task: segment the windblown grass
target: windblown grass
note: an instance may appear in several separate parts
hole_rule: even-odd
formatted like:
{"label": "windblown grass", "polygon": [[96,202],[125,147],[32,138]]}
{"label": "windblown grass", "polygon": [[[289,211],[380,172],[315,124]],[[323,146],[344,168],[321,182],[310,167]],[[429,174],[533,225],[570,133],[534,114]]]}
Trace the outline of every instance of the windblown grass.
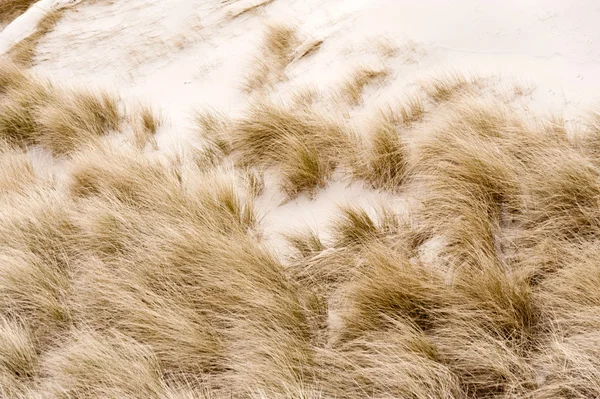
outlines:
{"label": "windblown grass", "polygon": [[344,99],[350,104],[354,106],[360,105],[363,100],[363,93],[366,87],[384,79],[390,75],[390,70],[383,68],[376,68],[368,66],[361,66],[351,73],[350,75],[342,85],[340,89],[340,93],[343,99]]}
{"label": "windblown grass", "polygon": [[[252,104],[238,120],[213,111],[198,113],[195,118],[204,146],[161,158],[137,145],[98,139],[120,128],[124,120],[117,99],[102,93],[66,90],[46,82],[37,82],[10,66],[1,68],[0,211],[0,391],[3,397],[160,398],[391,398],[516,398],[593,397],[598,395],[598,337],[600,212],[599,167],[594,149],[575,140],[562,118],[539,118],[509,105],[478,97],[467,76],[430,84],[427,100],[418,96],[366,118],[362,135],[310,105],[288,107],[266,99]],[[271,180],[262,178],[265,170],[279,178],[280,187],[291,199],[303,192],[314,194],[333,176],[360,178],[391,196],[414,196],[409,209],[398,210],[385,202],[380,208],[359,207],[351,201],[338,209],[325,232],[292,227],[285,237],[291,257],[281,261],[261,228]],[[39,145],[62,156],[64,177],[58,184],[37,177],[27,146]],[[151,133],[156,123],[134,115]]]}
{"label": "windblown grass", "polygon": [[21,73],[17,73],[16,65],[6,64],[2,68],[6,87],[0,105],[0,137],[11,144],[25,147],[33,145],[40,145],[56,155],[68,154],[84,143],[118,130],[123,117],[119,108],[118,99],[111,94],[103,91],[77,90],[60,88],[48,82],[39,80]]}
{"label": "windblown grass", "polygon": [[48,12],[38,23],[34,32],[30,35],[14,45],[7,53],[13,62],[22,67],[27,68],[33,65],[38,43],[43,37],[54,29],[56,25],[62,18],[67,8],[57,8]]}
{"label": "windblown grass", "polygon": [[34,187],[41,182],[34,170],[30,157],[22,150],[11,146],[5,143],[3,144],[0,143],[0,169],[2,172],[2,177],[0,180],[0,197],[14,193],[23,193],[27,190]]}
{"label": "windblown grass", "polygon": [[0,5],[0,24],[7,25],[20,15],[24,13],[29,7],[38,0],[4,0]]}
{"label": "windblown grass", "polygon": [[275,24],[267,26],[260,48],[260,54],[253,58],[251,65],[249,67],[250,71],[246,77],[242,87],[246,92],[250,93],[257,90],[262,90],[269,87],[280,80],[284,79],[284,70],[289,63],[293,60],[296,48],[299,44],[299,39],[295,27],[289,25],[279,24]]}
{"label": "windblown grass", "polygon": [[421,87],[435,102],[439,103],[451,100],[457,96],[474,92],[477,88],[480,81],[476,77],[456,72],[448,72],[436,76],[425,79],[420,82]]}
{"label": "windblown grass", "polygon": [[4,396],[9,398],[16,397],[20,395],[26,395],[31,388],[34,380],[38,373],[38,355],[33,337],[24,324],[18,319],[14,320],[3,318],[0,322],[0,392]]}
{"label": "windblown grass", "polygon": [[231,131],[230,138],[231,146],[237,154],[239,160],[246,164],[268,167],[278,166],[282,173],[282,188],[291,198],[303,191],[311,192],[324,185],[337,163],[336,156],[338,152],[347,142],[347,137],[343,126],[339,123],[311,110],[296,112],[289,108],[273,102],[256,102]]}

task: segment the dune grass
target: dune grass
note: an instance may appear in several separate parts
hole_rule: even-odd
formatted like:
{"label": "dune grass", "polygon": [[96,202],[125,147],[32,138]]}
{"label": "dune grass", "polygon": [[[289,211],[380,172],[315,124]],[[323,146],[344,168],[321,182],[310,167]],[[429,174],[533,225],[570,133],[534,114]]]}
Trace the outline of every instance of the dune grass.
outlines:
{"label": "dune grass", "polygon": [[273,101],[259,101],[252,105],[245,116],[238,121],[230,131],[228,140],[239,162],[260,167],[279,167],[282,177],[282,188],[290,197],[294,197],[299,193],[305,191],[310,194],[324,185],[336,167],[337,161],[336,156],[347,143],[347,136],[344,126],[337,121],[311,110],[295,111],[291,108]]}
{"label": "dune grass", "polygon": [[38,0],[4,0],[0,5],[0,24],[7,25],[20,15],[26,11],[29,7]]}
{"label": "dune grass", "polygon": [[[209,109],[193,116],[203,145],[181,154],[161,157],[139,145],[100,139],[131,121],[151,137],[160,125],[150,105],[127,119],[117,98],[99,91],[72,90],[35,80],[11,65],[0,67],[0,204],[0,395],[10,398],[330,398],[516,398],[593,397],[598,395],[598,335],[600,298],[597,248],[600,241],[600,174],[595,150],[575,139],[561,118],[540,118],[494,99],[479,97],[469,76],[427,81],[421,94],[371,113],[360,132],[308,104],[301,106],[260,99],[236,119]],[[303,194],[316,195],[332,176],[363,181],[393,198],[415,197],[404,213],[387,202],[378,207],[357,206],[352,197],[334,212],[325,232],[294,225],[283,237],[291,256],[281,260],[262,228],[272,183],[291,199]],[[61,158],[64,177],[58,184],[38,176],[28,149],[37,144]],[[589,121],[586,134],[598,133]]]}
{"label": "dune grass", "polygon": [[0,94],[2,101],[0,105],[0,138],[10,144],[25,147],[33,145],[40,145],[56,155],[68,154],[84,143],[118,130],[124,117],[118,103],[118,98],[108,92],[97,90],[70,89],[59,87],[51,83],[17,72],[17,67],[10,63],[3,63],[1,75],[4,89]]}
{"label": "dune grass", "polygon": [[437,103],[440,103],[448,101],[459,95],[473,93],[477,88],[481,80],[471,74],[465,74],[455,71],[442,73],[436,76],[432,76],[422,80],[420,85],[424,92]]}
{"label": "dune grass", "polygon": [[255,91],[263,91],[279,81],[285,79],[285,68],[294,58],[296,48],[300,45],[295,26],[283,24],[271,24],[266,27],[260,46],[260,51],[252,60],[248,68],[249,70],[242,85],[242,89],[247,93],[251,93]]}
{"label": "dune grass", "polygon": [[57,23],[61,20],[67,8],[57,8],[48,12],[38,23],[34,32],[11,47],[7,54],[13,62],[22,67],[27,68],[33,66],[37,46],[39,42],[43,37],[54,29]]}
{"label": "dune grass", "polygon": [[350,105],[357,106],[361,104],[363,100],[363,93],[366,87],[375,83],[380,82],[390,75],[390,70],[383,68],[379,68],[368,66],[363,66],[356,68],[346,79],[340,88],[340,96],[347,101]]}

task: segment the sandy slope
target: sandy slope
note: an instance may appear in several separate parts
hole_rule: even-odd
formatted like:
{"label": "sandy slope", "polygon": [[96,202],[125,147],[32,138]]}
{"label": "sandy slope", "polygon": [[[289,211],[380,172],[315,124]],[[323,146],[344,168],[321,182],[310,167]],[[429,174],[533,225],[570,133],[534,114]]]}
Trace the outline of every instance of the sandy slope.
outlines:
{"label": "sandy slope", "polygon": [[[293,23],[305,40],[318,39],[325,41],[315,55],[291,64],[286,70],[288,81],[277,85],[278,94],[284,97],[294,88],[308,83],[324,88],[337,84],[350,69],[362,63],[384,64],[394,69],[394,79],[377,91],[368,91],[364,108],[410,92],[417,78],[442,70],[455,69],[502,77],[501,84],[509,85],[516,80],[536,88],[524,102],[535,109],[564,111],[567,118],[595,101],[600,85],[600,30],[597,23],[600,17],[600,8],[594,0],[571,2],[554,0],[487,2],[472,0],[457,2],[437,0],[278,0],[254,13],[248,13],[232,20],[229,16],[254,1],[224,2],[220,0],[130,0],[78,5],[39,45],[34,71],[61,81],[107,87],[117,90],[126,102],[141,100],[154,104],[168,120],[159,133],[159,143],[163,149],[178,148],[193,137],[189,117],[193,109],[205,106],[215,107],[236,116],[250,99],[240,88],[266,24],[274,22]],[[319,226],[325,223],[337,204],[347,201],[376,203],[381,194],[337,181],[311,201],[304,196],[282,205],[282,196],[273,188],[261,199],[268,238],[272,231],[282,231],[303,223]],[[57,6],[61,1],[43,1],[17,20],[0,34],[0,52],[5,51],[9,43],[28,33],[46,6]],[[376,39],[383,37],[391,38],[405,50],[398,56],[385,60],[376,51]],[[358,108],[352,115],[361,116]]]}

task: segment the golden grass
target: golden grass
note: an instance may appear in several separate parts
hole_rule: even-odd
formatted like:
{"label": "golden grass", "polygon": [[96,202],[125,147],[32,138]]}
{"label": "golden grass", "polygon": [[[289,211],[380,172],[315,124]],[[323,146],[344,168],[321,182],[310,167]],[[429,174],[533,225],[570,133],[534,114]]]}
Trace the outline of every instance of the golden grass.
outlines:
{"label": "golden grass", "polygon": [[230,143],[240,162],[246,164],[267,167],[276,166],[281,169],[283,190],[292,198],[302,191],[312,193],[325,184],[337,164],[336,156],[339,148],[343,148],[346,143],[347,137],[343,126],[336,121],[310,110],[295,112],[290,108],[274,102],[261,101],[252,105],[245,116],[239,120],[230,132]]}
{"label": "golden grass", "polygon": [[284,71],[287,65],[293,60],[297,46],[299,45],[298,35],[294,26],[282,24],[272,24],[267,26],[260,47],[260,53],[253,58],[249,67],[249,71],[242,86],[243,90],[249,93],[259,90],[263,90],[284,79],[285,78]]}
{"label": "golden grass", "polygon": [[438,103],[448,101],[458,96],[465,94],[470,94],[476,91],[480,82],[480,80],[473,76],[452,71],[440,74],[439,76],[430,77],[421,81],[420,86],[429,97],[434,101]]}
{"label": "golden grass", "polygon": [[371,182],[375,187],[386,188],[391,190],[401,185],[405,177],[406,169],[406,151],[405,146],[396,127],[385,120],[374,122],[373,130],[370,136],[370,146],[366,168],[367,173],[366,180]]}
{"label": "golden grass", "polygon": [[[32,83],[14,69],[0,69],[3,82],[0,155],[0,394],[4,397],[117,398],[391,398],[515,398],[594,397],[598,395],[598,338],[600,211],[599,171],[594,149],[575,140],[561,117],[539,118],[498,101],[479,98],[466,85],[437,84],[452,89],[431,92],[427,103],[418,96],[370,115],[361,136],[312,107],[290,107],[264,100],[251,104],[246,113],[234,120],[213,110],[194,117],[205,147],[164,159],[140,148],[97,139],[118,128],[123,120],[117,101],[103,94],[66,91],[48,83]],[[337,171],[341,176],[359,178],[394,196],[408,194],[415,197],[408,210],[396,213],[388,203],[370,209],[352,203],[339,208],[325,232],[292,227],[284,237],[292,256],[284,262],[275,255],[262,230],[263,192],[272,181],[263,177],[264,170],[279,178],[280,187],[290,198],[304,192],[314,194]],[[56,185],[38,177],[23,146],[38,144],[63,155],[65,179]],[[344,169],[349,161],[363,170]],[[442,107],[424,108],[444,100]]]}
{"label": "golden grass", "polygon": [[43,37],[54,29],[57,23],[61,20],[67,8],[56,8],[56,9],[49,11],[38,23],[34,32],[11,47],[7,54],[13,62],[22,67],[27,68],[33,65],[38,43]]}
{"label": "golden grass", "polygon": [[0,24],[8,24],[18,17],[20,15],[26,11],[29,7],[38,0],[4,0],[0,5]]}
{"label": "golden grass", "polygon": [[348,78],[344,82],[340,88],[340,95],[350,104],[354,106],[360,105],[363,100],[363,92],[368,86],[386,79],[391,74],[390,70],[383,68],[376,68],[368,66],[361,66],[352,72]]}
{"label": "golden grass", "polygon": [[201,137],[211,149],[212,148],[224,154],[229,154],[232,150],[230,143],[228,141],[227,133],[231,126],[232,122],[228,116],[221,112],[214,110],[203,110],[201,111],[197,111],[194,115],[194,121],[199,131]]}
{"label": "golden grass", "polygon": [[26,327],[20,320],[3,318],[0,322],[0,392],[4,396],[9,398],[27,394],[34,380],[38,373],[38,355],[33,337]]}
{"label": "golden grass", "polygon": [[49,150],[55,155],[64,155],[72,152],[86,142],[119,130],[123,116],[116,97],[104,91],[80,90],[60,88],[48,82],[39,80],[21,73],[16,73],[16,66],[8,63],[2,66],[5,91],[1,94],[0,109],[0,137],[12,145],[24,146],[39,145]]}
{"label": "golden grass", "polygon": [[11,146],[5,143],[0,143],[0,169],[2,172],[2,177],[0,180],[0,197],[14,193],[22,193],[42,182],[35,173],[31,159],[23,150]]}
{"label": "golden grass", "polygon": [[24,83],[27,79],[26,74],[18,66],[13,63],[9,62],[0,62],[0,94],[4,94],[8,90]]}
{"label": "golden grass", "polygon": [[106,135],[112,131],[117,131],[121,120],[121,116],[116,98],[106,92],[94,92],[79,91],[63,95],[36,110],[36,120],[39,132],[36,142],[42,146],[49,149],[56,155],[63,155],[73,151],[84,143],[99,137]]}
{"label": "golden grass", "polygon": [[148,347],[120,334],[101,334],[83,330],[73,332],[70,344],[66,347],[49,355],[44,362],[43,367],[47,392],[56,397],[78,397],[82,398],[107,397],[113,397],[132,398],[142,396],[158,396],[161,392],[161,377],[159,363]]}
{"label": "golden grass", "polygon": [[148,144],[152,144],[153,148],[157,150],[157,146],[155,136],[163,121],[161,115],[157,112],[148,104],[141,104],[133,111],[132,120],[132,133],[131,140],[136,147],[141,150],[145,149]]}
{"label": "golden grass", "polygon": [[158,113],[150,106],[146,104],[142,104],[137,111],[137,116],[138,122],[142,130],[146,132],[150,135],[155,135],[163,121],[159,113]]}

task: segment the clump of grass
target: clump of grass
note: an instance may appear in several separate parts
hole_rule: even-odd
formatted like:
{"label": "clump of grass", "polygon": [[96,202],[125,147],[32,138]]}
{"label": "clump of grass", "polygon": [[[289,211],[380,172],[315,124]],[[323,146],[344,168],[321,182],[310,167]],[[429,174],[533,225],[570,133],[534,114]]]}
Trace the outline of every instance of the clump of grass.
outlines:
{"label": "clump of grass", "polygon": [[7,25],[20,15],[24,13],[29,7],[38,0],[5,0],[0,5],[0,24]]}
{"label": "clump of grass", "polygon": [[[0,215],[2,222],[2,239],[0,243],[0,255],[2,259],[2,272],[0,278],[0,302],[3,316],[19,315],[27,323],[36,342],[45,344],[57,338],[69,322],[69,310],[65,299],[70,286],[70,258],[75,252],[72,239],[78,229],[70,222],[69,211],[69,203],[63,199],[30,194],[11,201],[11,206]],[[63,207],[59,211],[50,207]]]}
{"label": "clump of grass", "polygon": [[294,51],[298,45],[299,41],[295,27],[288,25],[280,24],[267,26],[265,34],[260,46],[260,55],[254,57],[250,66],[250,71],[243,84],[243,88],[246,92],[250,93],[256,90],[261,90],[283,79],[285,67],[291,62],[294,56]]}
{"label": "clump of grass", "polygon": [[512,86],[512,91],[516,97],[525,96],[531,95],[535,88],[531,83],[525,82],[515,82]]}
{"label": "clump of grass", "polygon": [[38,43],[44,36],[53,30],[59,21],[63,18],[66,8],[57,8],[48,12],[38,23],[34,32],[30,35],[11,47],[7,54],[18,65],[25,68],[31,67],[33,65]]}
{"label": "clump of grass", "polygon": [[388,37],[381,37],[375,40],[375,48],[378,53],[382,56],[387,58],[391,58],[399,55],[401,50],[397,43],[392,39]]}
{"label": "clump of grass", "polygon": [[117,98],[105,91],[69,90],[58,87],[49,82],[41,81],[25,75],[18,75],[24,79],[20,84],[9,88],[4,94],[4,100],[0,105],[0,138],[12,145],[24,146],[41,145],[56,155],[64,155],[72,152],[83,143],[118,130],[123,117],[120,112]]}
{"label": "clump of grass", "polygon": [[[380,244],[368,245],[367,253],[365,257],[368,267],[362,268],[353,287],[348,288],[354,303],[344,318],[346,323],[345,334],[361,334],[367,331],[382,331],[388,326],[394,325],[394,320],[405,320],[409,325],[413,325],[424,331],[433,328],[439,315],[446,303],[451,302],[452,293],[446,292],[440,279],[423,268],[412,264],[399,253],[390,253],[389,249]],[[365,225],[365,233],[373,234],[374,226]]]}
{"label": "clump of grass", "polygon": [[[567,252],[560,258],[562,262],[548,272],[546,278],[539,282],[538,296],[541,310],[552,322],[551,328],[561,335],[566,337],[583,333],[595,328],[599,325],[600,320],[591,310],[596,308],[600,302],[600,296],[596,283],[600,280],[600,275],[594,266],[597,262],[598,256],[595,250],[597,240],[568,245],[555,240],[555,245],[560,245],[562,252]],[[582,279],[583,274],[586,278]]]}
{"label": "clump of grass", "polygon": [[[427,341],[420,338],[419,333],[411,331],[411,326],[399,326],[396,331],[385,334],[373,334],[362,337],[342,346],[339,352],[331,356],[333,365],[326,370],[330,373],[327,382],[333,386],[325,386],[331,389],[331,394],[342,394],[349,397],[359,397],[364,394],[365,389],[375,396],[393,395],[397,397],[411,397],[423,398],[432,397],[449,399],[463,396],[464,392],[459,379],[449,368],[427,355]],[[423,346],[423,350],[415,349],[419,345]],[[353,384],[352,381],[361,381]]]}
{"label": "clump of grass", "polygon": [[27,328],[21,321],[2,318],[0,322],[0,393],[10,398],[25,395],[32,386],[34,380],[38,373],[38,355],[34,340]]}
{"label": "clump of grass", "polygon": [[398,188],[403,182],[405,178],[407,166],[407,151],[405,146],[396,127],[382,116],[380,116],[372,121],[371,132],[369,140],[366,158],[367,158],[366,172],[365,179],[376,187],[393,190]]}
{"label": "clump of grass", "polygon": [[137,111],[137,116],[138,122],[143,130],[150,135],[155,135],[162,123],[161,116],[150,106],[146,104],[142,104]]}
{"label": "clump of grass", "polygon": [[0,197],[12,193],[18,193],[23,194],[25,190],[34,187],[39,180],[32,164],[30,157],[22,150],[5,143],[0,143],[0,168],[2,171],[0,179]]}
{"label": "clump of grass", "polygon": [[411,97],[405,102],[397,106],[388,105],[377,112],[366,122],[366,134],[361,137],[357,136],[353,137],[353,146],[358,149],[346,155],[345,161],[354,177],[361,179],[371,184],[376,188],[397,191],[405,181],[408,174],[409,150],[402,137],[402,133],[409,129],[413,123],[420,121],[423,117],[425,112],[423,104],[419,97]]}
{"label": "clump of grass", "polygon": [[39,135],[36,142],[50,150],[56,155],[68,154],[84,143],[107,134],[112,131],[118,130],[122,119],[117,100],[114,96],[106,92],[74,91],[57,97],[56,101],[50,102],[40,108],[36,114],[36,121],[38,125]]}
{"label": "clump of grass", "polygon": [[424,105],[422,99],[418,96],[411,96],[397,108],[397,112],[400,117],[399,122],[400,122],[406,125],[410,125],[423,119],[425,114],[425,110]]}
{"label": "clump of grass", "polygon": [[132,120],[132,140],[134,144],[138,149],[142,150],[146,147],[148,143],[152,143],[153,147],[157,148],[156,140],[153,138],[163,122],[161,117],[149,104],[140,104],[134,113]]}
{"label": "clump of grass", "polygon": [[580,137],[577,137],[577,144],[579,144],[583,152],[592,155],[592,161],[595,160],[600,152],[600,110],[594,109],[595,110],[588,111],[584,118],[584,125],[585,127],[583,133]]}
{"label": "clump of grass", "polygon": [[325,250],[325,246],[316,232],[310,229],[292,232],[285,234],[285,239],[295,251],[297,256],[304,258],[313,256]]}
{"label": "clump of grass", "polygon": [[519,162],[507,151],[497,150],[503,146],[494,136],[505,128],[511,130],[512,126],[471,124],[468,117],[462,116],[459,123],[451,122],[422,142],[420,147],[415,151],[416,158],[410,160],[409,173],[427,184],[430,191],[424,201],[423,216],[434,235],[442,235],[447,239],[446,248],[456,267],[475,267],[482,262],[492,261],[497,258],[496,235],[503,220],[521,208],[520,189],[518,183],[518,170]]}
{"label": "clump of grass", "polygon": [[9,61],[2,61],[0,64],[0,94],[4,94],[8,90],[15,87],[19,86],[23,84],[27,81],[27,75],[15,64]]}
{"label": "clump of grass", "polygon": [[324,187],[333,170],[334,167],[329,160],[322,156],[319,150],[299,140],[289,140],[285,164],[280,166],[283,180],[282,189],[289,198],[293,198],[302,192],[307,192],[310,197],[314,196],[319,189]]}
{"label": "clump of grass", "polygon": [[477,87],[479,80],[474,77],[456,72],[449,72],[435,77],[431,77],[420,82],[421,88],[437,103],[445,102],[464,94],[472,93]]}
{"label": "clump of grass", "polygon": [[281,169],[283,176],[283,188],[291,196],[305,190],[309,192],[324,184],[336,165],[335,157],[339,148],[343,147],[346,142],[346,136],[342,127],[339,123],[309,110],[297,112],[272,102],[258,102],[252,106],[245,117],[241,119],[231,131],[231,144],[241,161],[246,164],[267,167],[276,166]]}
{"label": "clump of grass", "polygon": [[352,72],[342,85],[340,91],[341,96],[351,105],[356,106],[362,102],[363,98],[363,93],[366,87],[377,82],[381,82],[390,75],[390,70],[383,68],[375,68],[367,66],[361,66]]}
{"label": "clump of grass", "polygon": [[0,137],[4,140],[13,145],[18,145],[24,147],[36,143],[39,133],[36,117],[38,109],[53,99],[53,86],[42,82],[28,81],[26,83],[17,87],[10,89],[5,95],[4,101],[0,106],[1,111],[0,116]]}
{"label": "clump of grass", "polygon": [[358,245],[363,245],[375,241],[381,240],[397,231],[399,224],[395,216],[390,210],[383,208],[376,210],[373,218],[365,209],[351,206],[345,206],[340,208],[341,212],[339,218],[333,223],[333,233],[335,241],[335,245],[339,247],[350,247]]}
{"label": "clump of grass", "polygon": [[[79,201],[90,202],[93,210],[83,209],[83,221],[98,220],[86,228],[86,241],[99,250],[97,254],[103,260],[101,264],[86,263],[88,271],[76,280],[74,307],[76,316],[99,328],[116,327],[120,331],[150,346],[164,367],[188,374],[227,371],[226,380],[231,387],[274,390],[280,384],[295,380],[294,372],[305,367],[308,351],[304,332],[302,311],[293,288],[286,280],[278,262],[258,245],[247,231],[255,225],[255,217],[249,200],[237,194],[236,185],[204,171],[187,171],[191,176],[180,173],[178,177],[160,168],[153,169],[142,161],[116,158],[125,165],[117,170],[115,162],[109,163],[98,160],[96,168],[111,169],[114,176],[106,172],[93,173],[88,179],[96,188],[84,190]],[[92,216],[98,205],[97,200],[119,219],[104,223]],[[120,203],[112,198],[126,193],[136,200]],[[197,182],[197,189],[181,187],[181,180]],[[76,162],[90,162],[90,155],[84,154]],[[254,337],[262,337],[261,345],[255,345]],[[277,373],[267,376],[264,371],[277,369]],[[152,244],[148,247],[139,245],[144,241]],[[138,170],[132,167],[133,162],[139,162]],[[241,292],[255,292],[247,297]],[[251,362],[253,367],[240,367]],[[122,277],[113,280],[116,272]],[[126,176],[118,176],[118,170]]]}
{"label": "clump of grass", "polygon": [[195,112],[194,116],[194,121],[199,130],[200,135],[207,143],[209,147],[217,150],[224,154],[229,154],[231,151],[231,145],[228,140],[227,133],[231,127],[232,123],[231,119],[225,114],[219,111],[213,110],[203,110]]}
{"label": "clump of grass", "polygon": [[[119,151],[109,146],[102,146],[93,144],[73,156],[69,166],[71,174],[69,185],[70,195],[81,198],[96,196],[104,198],[113,198],[122,202],[142,207],[147,206],[148,201],[153,201],[158,197],[165,199],[181,191],[181,182],[174,170],[163,169],[161,164],[138,156],[134,151]],[[112,162],[107,161],[112,158]]]}
{"label": "clump of grass", "polygon": [[432,335],[431,339],[435,344],[437,351],[437,358],[440,363],[445,364],[452,373],[460,377],[462,390],[466,397],[522,396],[535,387],[535,371],[519,346],[522,342],[514,344],[509,340],[492,333],[478,322],[477,317],[486,317],[484,313],[467,318],[460,317],[446,327],[438,328]]}
{"label": "clump of grass", "polygon": [[297,107],[302,108],[311,108],[318,100],[321,96],[320,91],[316,87],[308,86],[293,92],[290,99],[292,104]]}
{"label": "clump of grass", "polygon": [[67,346],[49,355],[42,365],[45,375],[45,388],[55,396],[74,396],[85,398],[104,396],[131,398],[141,396],[158,396],[161,392],[161,368],[155,356],[148,347],[119,333],[101,334],[88,330],[81,330],[72,333],[72,337]]}
{"label": "clump of grass", "polygon": [[600,224],[600,216],[598,209],[600,198],[598,170],[590,161],[577,152],[567,149],[548,150],[532,165],[531,172],[526,178],[527,192],[523,222],[528,228],[543,231],[549,235],[566,239],[580,238],[598,235]]}

